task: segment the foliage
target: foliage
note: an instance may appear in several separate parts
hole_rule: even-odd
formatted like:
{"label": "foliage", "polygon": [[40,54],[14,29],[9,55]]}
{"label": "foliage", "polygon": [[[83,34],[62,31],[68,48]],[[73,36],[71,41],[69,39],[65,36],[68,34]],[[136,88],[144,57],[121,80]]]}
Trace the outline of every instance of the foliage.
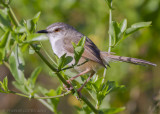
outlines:
{"label": "foliage", "polygon": [[[40,50],[41,48],[37,43],[45,40],[48,38],[42,34],[37,34],[35,33],[37,26],[38,21],[41,13],[39,12],[32,18],[27,20],[23,20],[19,23],[12,10],[10,6],[10,0],[1,0],[0,3],[2,5],[3,9],[0,10],[0,27],[3,31],[3,35],[1,36],[0,45],[0,64],[4,64],[8,67],[12,74],[15,80],[12,84],[23,93],[19,93],[15,92],[8,89],[8,80],[6,76],[3,81],[0,82],[0,93],[11,93],[26,97],[30,99],[33,98],[37,99],[44,104],[47,108],[56,113],[60,113],[57,109],[58,104],[60,100],[59,96],[62,97],[71,93],[64,93],[62,90],[62,85],[55,90],[51,89],[49,90],[37,84],[36,81],[42,69],[40,66],[34,69],[28,80],[24,74],[25,61],[23,55],[27,52],[23,51],[24,47],[32,53],[36,52],[42,59],[52,70],[60,80],[62,82],[66,85],[69,86],[65,80],[66,76],[68,79],[66,72],[67,69],[70,69],[78,65],[79,60],[83,54],[86,37],[81,38],[78,44],[72,43],[74,50],[74,58],[70,57],[65,54],[58,59],[56,63],[49,64],[46,58],[41,54]],[[92,113],[90,112],[101,113],[112,114],[120,112],[124,110],[124,107],[114,108],[101,108],[104,99],[114,91],[124,91],[125,89],[124,85],[120,85],[114,81],[104,81],[105,77],[94,76],[94,78],[87,84],[85,88],[86,92],[90,95],[88,99],[92,99],[93,102],[86,100],[82,96],[82,99],[85,103],[83,108],[76,107],[79,112]],[[109,28],[109,32],[108,32],[111,37],[111,48],[115,47],[130,35],[142,28],[149,27],[151,24],[151,22],[142,22],[136,23],[131,25],[131,27],[127,28],[127,19],[125,19],[119,23],[115,21],[111,21]],[[74,89],[72,92],[72,94],[76,93],[76,90],[82,84],[73,80]],[[113,10],[112,4],[112,0],[106,0],[107,3],[110,10]],[[75,64],[70,67],[68,65],[73,59],[75,60]],[[83,84],[87,77],[82,77],[82,83]],[[40,97],[41,94],[44,97]],[[48,100],[42,100],[46,98]],[[78,94],[75,95],[78,97]]]}

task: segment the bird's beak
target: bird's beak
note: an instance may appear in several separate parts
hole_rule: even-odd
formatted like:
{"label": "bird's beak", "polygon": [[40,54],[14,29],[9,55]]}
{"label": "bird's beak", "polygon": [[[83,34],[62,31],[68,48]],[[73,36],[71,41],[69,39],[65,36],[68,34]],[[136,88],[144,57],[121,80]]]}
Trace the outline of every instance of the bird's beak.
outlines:
{"label": "bird's beak", "polygon": [[46,30],[41,30],[39,31],[35,32],[37,33],[48,33],[48,31]]}

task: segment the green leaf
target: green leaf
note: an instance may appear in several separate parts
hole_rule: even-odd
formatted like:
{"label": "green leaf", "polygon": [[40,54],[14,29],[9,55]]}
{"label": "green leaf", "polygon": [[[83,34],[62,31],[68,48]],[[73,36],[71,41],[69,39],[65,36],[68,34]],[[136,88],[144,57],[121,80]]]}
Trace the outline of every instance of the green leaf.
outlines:
{"label": "green leaf", "polygon": [[84,46],[86,38],[87,37],[82,37],[78,43],[77,46],[73,41],[72,44],[74,48],[74,53],[75,65],[77,65],[79,61],[79,60],[81,57],[84,51]]}
{"label": "green leaf", "polygon": [[86,40],[86,36],[85,36],[81,38],[77,45],[78,46],[84,46]]}
{"label": "green leaf", "polygon": [[32,73],[29,79],[29,82],[32,86],[33,88],[34,86],[38,76],[40,73],[42,69],[41,67],[37,67]]}
{"label": "green leaf", "polygon": [[127,19],[125,19],[120,23],[119,27],[122,34],[126,29],[127,27]]}
{"label": "green leaf", "polygon": [[32,20],[33,20],[34,24],[37,24],[38,21],[40,16],[41,12],[38,12],[34,17]]}
{"label": "green leaf", "polygon": [[71,56],[67,56],[65,59],[63,67],[69,64],[73,59]]}
{"label": "green leaf", "polygon": [[124,85],[120,85],[114,81],[107,81],[106,86],[107,84],[106,88],[105,88],[102,90],[103,94],[107,94],[106,95],[111,92],[117,90],[125,90],[125,86]]}
{"label": "green leaf", "polygon": [[2,64],[3,59],[4,55],[3,52],[4,54],[4,49],[0,49],[0,64]]}
{"label": "green leaf", "polygon": [[22,43],[29,43],[43,41],[48,40],[48,37],[46,35],[42,34],[30,34],[29,36],[28,34],[27,40]]}
{"label": "green leaf", "polygon": [[112,9],[113,9],[112,6],[112,0],[104,0],[106,1],[109,8]]}
{"label": "green leaf", "polygon": [[116,114],[125,110],[125,107],[121,107],[119,108],[112,108],[106,109],[102,109],[102,112],[105,114]]}
{"label": "green leaf", "polygon": [[97,96],[97,106],[99,107],[101,104],[103,100],[109,93],[113,91],[117,91],[120,90],[121,91],[125,89],[125,86],[123,85],[117,85],[119,84],[113,81],[107,81],[107,82],[102,85],[101,83],[101,86],[99,88],[101,89],[96,89],[97,93],[96,92]]}
{"label": "green leaf", "polygon": [[151,23],[153,22],[138,22],[140,23],[136,23],[130,26],[133,28],[142,28],[151,26]]}
{"label": "green leaf", "polygon": [[7,41],[9,37],[9,33],[10,33],[8,29],[2,37],[1,36],[0,43],[0,48],[4,48],[6,45]]}
{"label": "green leaf", "polygon": [[139,30],[140,29],[145,28],[151,26],[151,23],[153,22],[138,22],[140,23],[136,23],[132,25],[131,26],[131,27],[126,30],[125,34],[125,38],[129,35]]}
{"label": "green leaf", "polygon": [[15,33],[26,33],[27,31],[25,26],[19,26],[15,29]]}
{"label": "green leaf", "polygon": [[65,54],[61,56],[58,61],[58,66],[57,64],[59,71],[61,69],[72,61],[74,59],[70,56],[66,56],[66,54]]}
{"label": "green leaf", "polygon": [[29,54],[34,54],[35,52],[35,50],[31,47],[29,47]]}
{"label": "green leaf", "polygon": [[80,60],[81,56],[82,55],[84,51],[84,47],[80,46],[79,46],[75,48],[74,52],[75,64],[78,64],[79,60]]}
{"label": "green leaf", "polygon": [[2,30],[11,29],[11,23],[9,19],[8,12],[8,8],[3,8],[5,9],[1,9],[0,12],[0,28],[4,29]]}
{"label": "green leaf", "polygon": [[[48,99],[48,100],[51,104],[53,107],[54,112],[57,112],[57,107],[60,100],[59,98],[51,98],[53,99]],[[48,96],[56,96],[57,95],[57,91],[56,91],[52,89],[47,93],[45,94]]]}
{"label": "green leaf", "polygon": [[117,22],[113,21],[112,20],[111,25],[109,29],[109,35],[110,33],[112,40],[111,38],[112,44],[112,46],[115,46],[118,41],[120,40],[121,36],[121,31]]}
{"label": "green leaf", "polygon": [[7,75],[3,80],[3,88],[7,93],[8,89],[8,80]]}
{"label": "green leaf", "polygon": [[24,25],[28,31],[29,33],[33,33],[36,29],[37,23],[39,19],[41,13],[39,12],[31,19],[27,20],[24,24]]}
{"label": "green leaf", "polygon": [[93,85],[98,93],[98,91],[101,91],[99,90],[102,83],[103,77],[98,78],[94,83],[93,81]]}
{"label": "green leaf", "polygon": [[75,49],[77,45],[73,42],[72,43],[72,44]]}
{"label": "green leaf", "polygon": [[9,93],[8,88],[8,82],[7,75],[3,80],[3,82],[0,81],[0,92],[3,93]]}
{"label": "green leaf", "polygon": [[3,87],[2,88],[3,85],[3,84],[0,80],[0,93],[7,93],[2,89]]}
{"label": "green leaf", "polygon": [[37,88],[38,92],[39,92],[43,95],[44,95],[49,92],[47,89],[39,85]]}
{"label": "green leaf", "polygon": [[19,90],[24,93],[28,95],[29,93],[28,89],[26,87],[26,82],[22,83],[16,82],[18,81],[13,81],[12,84]]}
{"label": "green leaf", "polygon": [[10,44],[8,44],[10,39],[10,33],[8,29],[2,37],[1,36],[0,43],[0,64],[4,63],[3,62],[4,59],[5,61],[6,52],[8,51],[5,51],[9,49],[8,45]]}
{"label": "green leaf", "polygon": [[9,60],[10,70],[13,76],[17,82],[24,84],[24,83],[26,80],[24,76],[24,72],[23,74],[24,69],[24,65],[25,65],[21,51],[19,47],[17,46],[15,46],[14,50],[11,54]]}
{"label": "green leaf", "polygon": [[125,33],[125,35],[126,37],[131,34],[139,30],[141,28],[134,28],[130,27],[132,28],[128,28]]}
{"label": "green leaf", "polygon": [[64,63],[65,59],[66,53],[60,57],[58,61],[58,69],[61,70],[59,69],[63,68]]}
{"label": "green leaf", "polygon": [[62,92],[63,88],[62,87],[58,87],[56,90],[57,95],[60,95]]}

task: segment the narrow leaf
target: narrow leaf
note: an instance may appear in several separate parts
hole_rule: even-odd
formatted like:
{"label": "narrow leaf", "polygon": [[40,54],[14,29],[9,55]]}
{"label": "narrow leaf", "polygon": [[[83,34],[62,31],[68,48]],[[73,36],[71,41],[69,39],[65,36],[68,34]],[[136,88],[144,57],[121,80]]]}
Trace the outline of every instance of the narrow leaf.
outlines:
{"label": "narrow leaf", "polygon": [[126,29],[127,27],[127,19],[124,19],[120,24],[120,30],[122,34]]}
{"label": "narrow leaf", "polygon": [[84,46],[86,40],[86,36],[85,36],[81,38],[77,45],[78,46]]}
{"label": "narrow leaf", "polygon": [[11,27],[11,25],[8,14],[8,9],[6,8],[2,9],[0,11],[0,28],[4,29],[2,30],[10,29]]}
{"label": "narrow leaf", "polygon": [[63,67],[70,63],[73,59],[71,56],[67,56],[65,59]]}
{"label": "narrow leaf", "polygon": [[125,38],[129,35],[139,30],[140,29],[145,28],[151,26],[151,23],[153,22],[138,22],[140,23],[136,23],[132,25],[131,26],[131,27],[126,30],[125,34]]}
{"label": "narrow leaf", "polygon": [[28,34],[27,40],[22,43],[29,43],[43,41],[48,40],[48,37],[46,35],[42,34],[30,34],[29,36]]}
{"label": "narrow leaf", "polygon": [[151,26],[151,23],[153,22],[138,22],[140,23],[136,23],[130,26],[133,28],[142,28]]}
{"label": "narrow leaf", "polygon": [[[49,99],[49,100],[52,105],[55,112],[57,112],[57,107],[60,100],[59,98],[51,98],[53,99]],[[47,93],[45,94],[48,96],[56,96],[57,94],[58,93],[54,90],[52,89]]]}
{"label": "narrow leaf", "polygon": [[9,33],[10,33],[8,29],[2,37],[1,36],[0,43],[0,48],[4,48],[6,45],[7,41],[9,37]]}
{"label": "narrow leaf", "polygon": [[36,29],[36,26],[39,19],[41,13],[39,11],[32,19],[28,19],[24,24],[24,25],[28,31],[29,33],[33,33]]}
{"label": "narrow leaf", "polygon": [[25,87],[25,83],[20,83],[16,81],[13,81],[12,83],[17,89],[26,94],[29,94],[29,92],[27,88]]}
{"label": "narrow leaf", "polygon": [[113,9],[112,6],[112,0],[104,0],[106,1],[109,8],[112,9]]}
{"label": "narrow leaf", "polygon": [[65,59],[66,53],[60,57],[58,61],[58,69],[61,70],[59,69],[63,68],[64,63]]}
{"label": "narrow leaf", "polygon": [[6,91],[8,91],[8,80],[7,75],[3,80],[3,89]]}
{"label": "narrow leaf", "polygon": [[73,41],[72,44],[74,48],[74,53],[75,65],[78,64],[79,61],[84,51],[84,46],[86,38],[87,37],[82,37],[78,43],[77,46]]}
{"label": "narrow leaf", "polygon": [[30,78],[29,78],[31,81],[32,85],[34,85],[36,81],[38,76],[40,73],[42,69],[41,67],[37,67],[32,73]]}
{"label": "narrow leaf", "polygon": [[96,91],[101,91],[99,89],[102,83],[103,77],[101,77],[97,79],[96,82],[93,83],[94,88],[95,86]]}
{"label": "narrow leaf", "polygon": [[139,28],[128,28],[127,30],[126,28],[125,36],[127,36],[139,30]]}
{"label": "narrow leaf", "polygon": [[111,38],[112,46],[115,46],[118,41],[120,40],[121,36],[121,32],[117,22],[113,21],[112,20],[111,25],[109,29],[109,35],[110,33],[112,40]]}
{"label": "narrow leaf", "polygon": [[15,29],[15,33],[23,33],[27,32],[26,28],[23,26],[19,26]]}
{"label": "narrow leaf", "polygon": [[15,46],[14,50],[11,54],[10,59],[9,57],[10,70],[13,76],[17,82],[21,83],[25,84],[24,83],[26,79],[25,79],[23,71],[24,71],[24,64],[25,64],[23,59],[21,51],[18,46]]}

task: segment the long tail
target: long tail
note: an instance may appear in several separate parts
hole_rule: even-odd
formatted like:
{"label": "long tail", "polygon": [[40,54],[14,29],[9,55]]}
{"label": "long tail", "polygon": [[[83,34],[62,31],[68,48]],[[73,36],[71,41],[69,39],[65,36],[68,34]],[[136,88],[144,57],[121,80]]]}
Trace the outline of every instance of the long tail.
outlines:
{"label": "long tail", "polygon": [[130,63],[138,65],[146,65],[157,66],[157,65],[148,61],[140,59],[135,58],[127,57],[120,56],[112,55],[106,52],[101,52],[101,56],[105,63],[108,64],[108,62],[113,60],[118,61],[120,61]]}

